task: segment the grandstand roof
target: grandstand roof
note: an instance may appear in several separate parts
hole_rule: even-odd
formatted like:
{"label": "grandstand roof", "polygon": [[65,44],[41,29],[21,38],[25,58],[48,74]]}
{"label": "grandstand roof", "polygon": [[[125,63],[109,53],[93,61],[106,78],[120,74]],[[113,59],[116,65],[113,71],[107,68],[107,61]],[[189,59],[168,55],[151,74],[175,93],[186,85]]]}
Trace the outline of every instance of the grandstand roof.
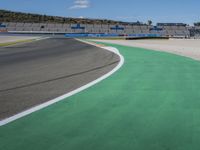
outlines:
{"label": "grandstand roof", "polygon": [[181,23],[157,23],[157,26],[187,26],[187,24]]}

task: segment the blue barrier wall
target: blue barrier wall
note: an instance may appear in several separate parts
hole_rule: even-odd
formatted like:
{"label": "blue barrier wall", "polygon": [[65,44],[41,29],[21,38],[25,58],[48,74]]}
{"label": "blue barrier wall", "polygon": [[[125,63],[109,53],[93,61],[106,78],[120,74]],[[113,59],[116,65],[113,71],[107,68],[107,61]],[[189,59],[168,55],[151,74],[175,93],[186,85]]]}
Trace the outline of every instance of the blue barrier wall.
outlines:
{"label": "blue barrier wall", "polygon": [[64,37],[73,37],[71,38],[76,37],[116,37],[120,35],[116,34],[95,34],[81,33],[69,33],[64,35],[66,36]]}
{"label": "blue barrier wall", "polygon": [[129,37],[161,37],[161,35],[159,34],[130,34],[126,35],[116,34],[95,34],[81,33],[67,33],[69,34],[65,34],[65,37],[73,38],[84,37],[120,37],[124,36]]}

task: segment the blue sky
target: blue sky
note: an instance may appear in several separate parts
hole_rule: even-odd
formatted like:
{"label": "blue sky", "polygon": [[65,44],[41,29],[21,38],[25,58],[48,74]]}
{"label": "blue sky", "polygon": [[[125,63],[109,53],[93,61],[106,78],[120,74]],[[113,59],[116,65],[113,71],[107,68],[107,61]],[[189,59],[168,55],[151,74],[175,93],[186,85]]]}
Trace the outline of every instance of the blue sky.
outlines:
{"label": "blue sky", "polygon": [[200,0],[0,0],[0,9],[5,9],[17,11],[36,13],[50,15],[70,17],[100,18],[125,21],[134,22],[138,20],[144,22],[150,19],[154,22],[181,22],[191,24],[194,22],[200,21]]}

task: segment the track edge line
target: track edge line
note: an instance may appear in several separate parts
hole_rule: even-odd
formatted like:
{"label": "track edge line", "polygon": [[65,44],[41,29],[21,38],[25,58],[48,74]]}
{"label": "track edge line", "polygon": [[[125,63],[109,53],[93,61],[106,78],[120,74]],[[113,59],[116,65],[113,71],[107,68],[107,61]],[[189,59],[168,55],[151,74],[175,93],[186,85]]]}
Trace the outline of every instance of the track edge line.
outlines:
{"label": "track edge line", "polygon": [[18,119],[22,118],[34,112],[38,111],[42,109],[58,102],[66,99],[67,98],[72,96],[95,85],[100,82],[109,77],[117,71],[123,66],[124,62],[124,58],[120,53],[117,48],[112,47],[108,47],[104,46],[105,47],[99,46],[96,44],[89,42],[78,39],[75,39],[81,42],[83,42],[94,46],[99,47],[106,50],[114,53],[119,56],[120,60],[117,66],[111,70],[111,71],[97,79],[75,90],[63,95],[52,100],[46,102],[37,106],[31,108],[15,115],[8,118],[4,119],[0,121],[0,126],[3,126],[7,124],[17,120]]}

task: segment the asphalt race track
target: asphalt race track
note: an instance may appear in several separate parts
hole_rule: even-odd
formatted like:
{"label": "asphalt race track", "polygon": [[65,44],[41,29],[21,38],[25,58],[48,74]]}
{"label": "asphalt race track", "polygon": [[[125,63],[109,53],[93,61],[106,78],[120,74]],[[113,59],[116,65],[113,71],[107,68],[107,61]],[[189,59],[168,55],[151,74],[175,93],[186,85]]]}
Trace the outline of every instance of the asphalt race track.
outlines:
{"label": "asphalt race track", "polygon": [[78,88],[98,78],[112,69],[118,64],[119,60],[118,56],[108,51],[78,41],[73,39],[57,38],[52,38],[35,42],[7,47],[1,47],[0,50],[0,120],[11,116],[27,109],[55,98]]}

